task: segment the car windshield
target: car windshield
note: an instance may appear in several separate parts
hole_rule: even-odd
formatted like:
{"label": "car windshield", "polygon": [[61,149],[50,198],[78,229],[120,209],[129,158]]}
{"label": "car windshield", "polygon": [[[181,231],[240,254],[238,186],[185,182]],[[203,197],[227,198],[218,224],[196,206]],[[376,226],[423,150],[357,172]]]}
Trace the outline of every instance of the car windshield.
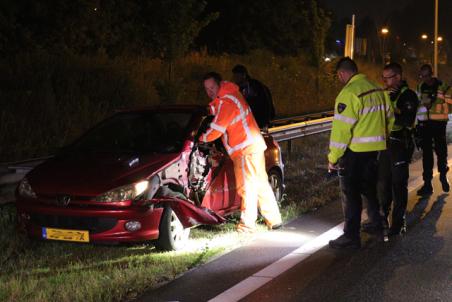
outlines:
{"label": "car windshield", "polygon": [[191,113],[171,112],[130,112],[117,114],[101,123],[83,136],[71,146],[70,150],[77,151],[104,152],[120,153],[121,152],[144,153],[150,152],[161,153],[170,153],[179,151],[186,137],[188,124],[191,118]]}

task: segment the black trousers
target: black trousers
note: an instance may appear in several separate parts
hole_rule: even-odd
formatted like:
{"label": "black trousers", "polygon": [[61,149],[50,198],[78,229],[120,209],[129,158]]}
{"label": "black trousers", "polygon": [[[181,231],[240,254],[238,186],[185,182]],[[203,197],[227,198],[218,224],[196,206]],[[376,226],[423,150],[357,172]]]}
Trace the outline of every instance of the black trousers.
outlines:
{"label": "black trousers", "polygon": [[[344,230],[344,234],[351,238],[359,238],[360,232],[362,205],[362,197],[366,198],[367,202],[372,206],[378,208],[378,204],[376,188],[377,182],[377,158],[378,152],[354,152],[348,149],[339,162],[339,177],[342,194],[342,203],[345,223]],[[381,223],[381,218],[377,210],[370,219],[377,223]]]}
{"label": "black trousers", "polygon": [[[391,136],[387,150],[380,152],[378,164],[378,179],[377,192],[383,218],[383,223],[388,227],[388,218],[391,208],[393,202],[392,221],[391,227],[395,229],[400,229],[405,223],[405,215],[408,197],[408,190],[409,166],[414,148],[410,135],[407,133],[406,137],[395,137]],[[369,209],[374,212],[377,209]]]}
{"label": "black trousers", "polygon": [[447,121],[430,121],[423,122],[419,124],[418,128],[420,132],[421,140],[421,146],[423,153],[423,176],[424,182],[431,182],[433,173],[433,149],[437,156],[437,164],[440,175],[445,176],[448,170],[447,159],[447,150],[446,131]]}

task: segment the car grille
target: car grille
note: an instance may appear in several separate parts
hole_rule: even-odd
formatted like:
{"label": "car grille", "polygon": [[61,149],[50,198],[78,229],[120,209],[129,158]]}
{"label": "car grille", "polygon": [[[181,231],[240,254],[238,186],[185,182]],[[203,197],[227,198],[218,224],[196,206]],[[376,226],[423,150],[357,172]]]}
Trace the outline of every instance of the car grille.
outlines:
{"label": "car grille", "polygon": [[43,227],[56,228],[69,229],[84,230],[88,230],[91,234],[100,233],[112,229],[117,223],[117,219],[109,217],[82,217],[60,216],[55,216],[39,214],[31,214],[30,216],[32,223]]}

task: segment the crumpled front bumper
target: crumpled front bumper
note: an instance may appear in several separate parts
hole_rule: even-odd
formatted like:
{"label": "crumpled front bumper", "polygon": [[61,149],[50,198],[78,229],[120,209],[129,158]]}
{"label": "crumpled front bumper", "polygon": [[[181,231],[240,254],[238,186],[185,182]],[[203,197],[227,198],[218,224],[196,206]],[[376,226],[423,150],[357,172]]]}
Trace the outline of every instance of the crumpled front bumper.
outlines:
{"label": "crumpled front bumper", "polygon": [[[184,227],[190,227],[201,224],[219,224],[225,221],[223,217],[208,209],[198,207],[186,200],[175,198],[152,199],[145,205],[135,205],[119,208],[79,206],[61,207],[31,201],[17,201],[17,210],[19,227],[27,232],[29,236],[37,239],[42,238],[42,227],[78,230],[89,230],[90,242],[110,243],[125,242],[137,242],[153,240],[159,238],[159,226],[165,205],[171,207],[180,220]],[[130,232],[125,228],[125,224],[130,221],[138,221],[141,225],[141,230]]]}
{"label": "crumpled front bumper", "polygon": [[158,204],[164,205],[167,204],[175,213],[181,222],[184,227],[186,228],[202,224],[220,224],[224,222],[225,218],[213,211],[207,208],[203,207],[199,207],[188,201],[176,198],[166,198],[157,200]]}

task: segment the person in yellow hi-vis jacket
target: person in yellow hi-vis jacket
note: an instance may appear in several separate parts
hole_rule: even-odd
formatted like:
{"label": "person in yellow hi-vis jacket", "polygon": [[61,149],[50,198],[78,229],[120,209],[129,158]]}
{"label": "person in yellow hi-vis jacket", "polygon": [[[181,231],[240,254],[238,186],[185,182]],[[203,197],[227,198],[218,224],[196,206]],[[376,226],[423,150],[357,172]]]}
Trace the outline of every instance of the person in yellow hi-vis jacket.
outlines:
{"label": "person in yellow hi-vis jacket", "polygon": [[280,212],[273,192],[268,181],[268,177],[266,172],[264,152],[267,147],[249,106],[241,94],[237,85],[226,81],[222,81],[219,73],[211,72],[204,77],[204,85],[207,95],[213,100],[209,104],[210,113],[215,116],[205,133],[199,140],[203,142],[211,142],[221,137],[224,146],[233,161],[237,192],[241,199],[241,219],[236,229],[240,232],[254,232],[258,207],[269,229],[279,228],[282,222]]}
{"label": "person in yellow hi-vis jacket", "polygon": [[369,217],[375,224],[381,224],[382,220],[380,215],[376,189],[377,183],[377,160],[378,152],[386,149],[388,136],[394,122],[393,110],[388,94],[381,88],[369,81],[365,75],[359,74],[356,63],[348,57],[340,60],[337,65],[336,70],[339,80],[345,85],[336,98],[328,158],[329,164],[329,170],[337,170],[339,175],[345,223],[344,228],[344,234],[336,239],[329,242],[331,248],[360,248],[361,244],[360,237],[362,202],[362,194],[367,200],[368,204],[373,210],[368,212],[376,217]]}
{"label": "person in yellow hi-vis jacket", "polygon": [[449,91],[449,86],[433,76],[433,71],[431,65],[425,64],[420,69],[419,77],[422,81],[417,88],[417,93],[420,100],[420,105],[418,109],[417,116],[418,123],[416,128],[417,136],[420,141],[423,157],[423,175],[424,185],[416,192],[420,196],[427,196],[433,194],[433,188],[431,183],[433,175],[433,149],[437,156],[437,164],[443,191],[449,193],[450,187],[447,175],[449,168],[447,162],[447,151],[446,130],[451,103]]}

